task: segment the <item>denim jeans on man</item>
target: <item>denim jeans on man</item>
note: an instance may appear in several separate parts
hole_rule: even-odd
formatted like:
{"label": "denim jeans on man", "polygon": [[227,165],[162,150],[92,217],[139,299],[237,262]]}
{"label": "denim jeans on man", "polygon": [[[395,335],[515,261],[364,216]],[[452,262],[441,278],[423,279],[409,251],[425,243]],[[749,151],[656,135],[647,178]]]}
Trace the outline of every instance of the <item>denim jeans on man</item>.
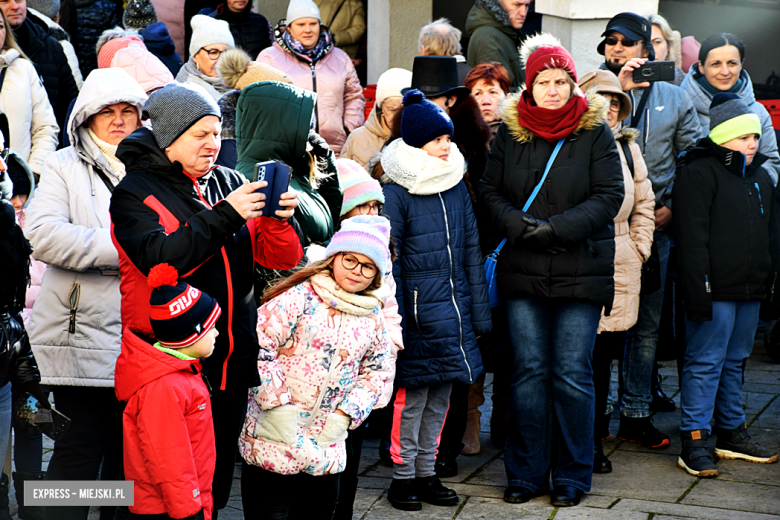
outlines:
{"label": "denim jeans on man", "polygon": [[654,364],[658,338],[658,332],[662,310],[668,262],[671,245],[671,237],[666,231],[656,230],[654,234],[654,241],[657,247],[660,262],[661,288],[654,293],[641,295],[637,322],[628,332],[623,361],[623,379],[624,383],[622,405],[622,414],[630,418],[650,417],[651,389],[652,385],[651,376]]}
{"label": "denim jeans on man", "polygon": [[681,431],[710,430],[710,422],[714,414],[716,428],[735,430],[746,421],[742,405],[742,365],[752,351],[758,321],[760,301],[715,301],[712,305],[712,321],[686,321],[686,351],[681,383]]}
{"label": "denim jeans on man", "polygon": [[554,486],[567,485],[590,492],[594,454],[593,443],[594,395],[591,362],[593,348],[602,307],[579,300],[527,297],[507,300],[506,305],[512,348],[514,356],[510,400],[510,411],[505,450],[505,466],[510,486],[520,486],[537,493],[547,492],[551,477]]}

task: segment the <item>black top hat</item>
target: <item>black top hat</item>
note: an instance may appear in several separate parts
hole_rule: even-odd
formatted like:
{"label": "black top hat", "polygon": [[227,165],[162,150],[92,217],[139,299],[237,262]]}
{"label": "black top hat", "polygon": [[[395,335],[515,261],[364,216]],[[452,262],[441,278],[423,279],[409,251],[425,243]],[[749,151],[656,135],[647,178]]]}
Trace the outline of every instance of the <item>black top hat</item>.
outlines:
{"label": "black top hat", "polygon": [[449,56],[416,56],[414,60],[411,87],[402,89],[401,93],[405,94],[412,89],[418,89],[429,99],[442,96],[456,96],[460,99],[470,94],[470,90],[463,86],[459,85],[458,79],[457,62],[456,58]]}
{"label": "black top hat", "polygon": [[[618,32],[627,38],[636,41],[644,41],[649,54],[649,61],[654,61],[654,50],[651,41],[651,23],[645,18],[632,12],[624,12],[616,15],[608,22],[607,27],[601,36],[605,36],[610,32],[614,31]],[[605,48],[605,40],[602,40],[597,47],[597,52],[604,56]]]}

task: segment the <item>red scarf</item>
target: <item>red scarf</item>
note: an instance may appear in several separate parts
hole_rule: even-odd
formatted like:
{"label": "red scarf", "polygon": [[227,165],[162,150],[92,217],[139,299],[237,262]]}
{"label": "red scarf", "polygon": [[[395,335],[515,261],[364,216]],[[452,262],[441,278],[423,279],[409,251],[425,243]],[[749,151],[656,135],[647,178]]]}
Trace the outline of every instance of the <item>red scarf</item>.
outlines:
{"label": "red scarf", "polygon": [[578,125],[581,117],[588,109],[588,103],[584,96],[576,94],[563,106],[557,109],[547,109],[537,106],[528,90],[524,90],[517,104],[519,123],[537,137],[550,141],[557,141],[566,137],[572,133]]}

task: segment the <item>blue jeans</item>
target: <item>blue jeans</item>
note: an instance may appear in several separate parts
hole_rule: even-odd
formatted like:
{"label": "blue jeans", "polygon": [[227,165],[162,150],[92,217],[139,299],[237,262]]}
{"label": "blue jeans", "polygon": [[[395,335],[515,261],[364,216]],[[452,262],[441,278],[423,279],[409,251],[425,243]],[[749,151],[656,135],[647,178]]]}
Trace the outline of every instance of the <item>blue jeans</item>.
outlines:
{"label": "blue jeans", "polygon": [[661,278],[661,288],[654,293],[641,295],[637,322],[628,332],[628,337],[625,348],[622,368],[624,385],[622,403],[622,414],[630,418],[650,417],[649,407],[652,400],[651,391],[652,384],[651,377],[654,364],[658,339],[658,332],[662,310],[668,262],[671,245],[670,235],[666,231],[655,230],[654,239],[659,254]]}
{"label": "blue jeans", "polygon": [[[0,456],[2,456],[4,462],[7,451],[8,445],[10,440],[12,420],[12,401],[11,384],[10,382],[0,387]],[[1,467],[0,472],[2,472]]]}
{"label": "blue jeans", "polygon": [[510,486],[520,486],[539,494],[549,490],[550,476],[554,485],[568,485],[590,492],[594,454],[593,444],[594,396],[591,361],[601,310],[596,304],[576,300],[527,297],[507,300],[506,307],[514,361],[510,392],[510,410],[505,450],[505,466]]}
{"label": "blue jeans", "polygon": [[716,427],[727,429],[736,429],[746,421],[742,406],[742,365],[751,352],[758,323],[760,301],[717,301],[712,304],[712,321],[686,321],[686,351],[681,383],[681,431],[710,430],[710,422],[714,414]]}

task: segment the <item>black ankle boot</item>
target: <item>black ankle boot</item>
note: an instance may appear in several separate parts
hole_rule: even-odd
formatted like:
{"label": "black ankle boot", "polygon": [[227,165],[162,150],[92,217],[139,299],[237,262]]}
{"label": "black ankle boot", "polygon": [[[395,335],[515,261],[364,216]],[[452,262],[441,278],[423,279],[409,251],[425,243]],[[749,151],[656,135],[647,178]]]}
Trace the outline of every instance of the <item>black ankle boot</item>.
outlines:
{"label": "black ankle boot", "polygon": [[24,486],[26,481],[42,481],[46,479],[46,472],[14,472],[13,475],[14,486],[18,508],[18,516],[19,520],[44,520],[44,506],[24,506]]}
{"label": "black ankle boot", "polygon": [[3,473],[0,479],[0,520],[12,520],[9,510],[9,481],[8,476]]}
{"label": "black ankle boot", "polygon": [[652,376],[652,387],[651,392],[652,400],[650,404],[650,410],[654,412],[672,412],[676,410],[676,406],[673,400],[666,395],[661,386],[661,378],[658,372],[659,367],[656,362]]}
{"label": "black ankle boot", "polygon": [[601,439],[597,438],[594,438],[594,454],[593,473],[611,473],[613,470],[612,464],[604,453]]}

